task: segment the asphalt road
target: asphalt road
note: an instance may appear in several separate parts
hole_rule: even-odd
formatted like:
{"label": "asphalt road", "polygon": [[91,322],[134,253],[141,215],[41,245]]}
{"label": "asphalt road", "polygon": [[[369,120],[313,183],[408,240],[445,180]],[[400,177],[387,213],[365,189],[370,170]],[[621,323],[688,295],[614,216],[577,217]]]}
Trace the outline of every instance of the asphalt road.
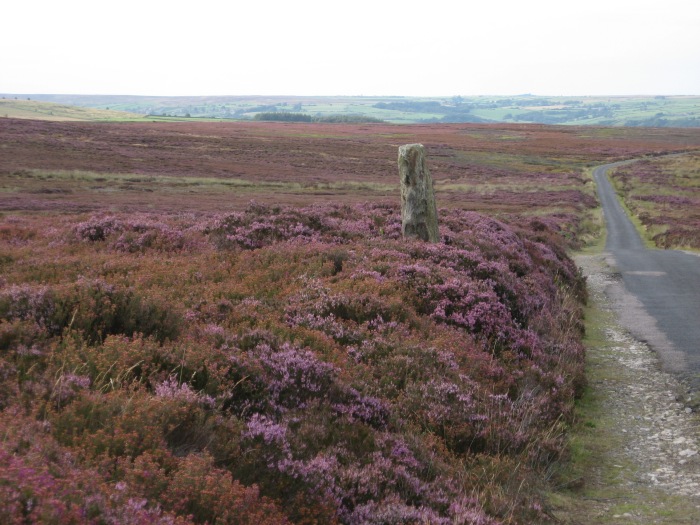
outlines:
{"label": "asphalt road", "polygon": [[690,382],[694,390],[700,388],[700,256],[675,250],[647,249],[639,234],[618,201],[606,174],[609,169],[621,163],[599,166],[593,171],[605,217],[607,229],[606,251],[612,264],[621,277],[623,291],[615,299],[626,312],[621,316],[624,324],[638,338],[649,343],[661,358],[664,368],[681,375]]}

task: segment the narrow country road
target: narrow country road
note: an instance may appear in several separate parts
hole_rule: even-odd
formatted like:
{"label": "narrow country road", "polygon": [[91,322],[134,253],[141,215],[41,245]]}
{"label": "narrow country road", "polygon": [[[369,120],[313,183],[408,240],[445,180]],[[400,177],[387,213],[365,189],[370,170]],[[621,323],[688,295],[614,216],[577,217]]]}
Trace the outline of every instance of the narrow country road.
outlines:
{"label": "narrow country road", "polygon": [[620,307],[622,324],[637,338],[648,343],[658,354],[666,370],[680,375],[689,382],[693,390],[700,390],[700,256],[680,251],[647,249],[634,226],[621,206],[607,176],[607,171],[623,163],[616,163],[595,167],[594,174],[607,225],[606,251],[608,255],[608,262],[620,276],[623,286],[617,288],[616,296],[612,298]]}

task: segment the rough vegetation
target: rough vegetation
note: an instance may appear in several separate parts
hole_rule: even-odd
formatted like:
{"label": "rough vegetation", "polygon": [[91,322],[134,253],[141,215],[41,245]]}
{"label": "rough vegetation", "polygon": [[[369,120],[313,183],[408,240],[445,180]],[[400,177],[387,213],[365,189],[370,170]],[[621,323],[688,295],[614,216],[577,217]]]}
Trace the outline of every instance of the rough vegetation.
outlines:
{"label": "rough vegetation", "polygon": [[498,216],[510,214],[543,215],[558,222],[571,240],[577,237],[589,210],[596,206],[594,186],[583,170],[592,164],[684,150],[700,146],[700,130],[621,129],[548,127],[525,125],[442,125],[416,126],[280,123],[68,123],[0,119],[0,183],[3,193],[0,210],[63,211],[98,211],[110,206],[123,210],[195,211],[204,209],[221,211],[244,208],[249,201],[303,205],[321,202],[357,202],[396,203],[399,188],[396,171],[397,147],[409,143],[424,143],[440,207],[468,209]]}
{"label": "rough vegetation", "polygon": [[515,227],[471,212],[443,213],[440,244],[401,241],[398,207],[321,206],[301,209],[252,205],[246,211],[210,216],[99,215],[77,218],[4,216],[2,220],[2,279],[0,291],[0,400],[3,434],[0,444],[0,493],[3,522],[204,523],[509,523],[543,516],[535,487],[562,450],[564,426],[571,416],[573,400],[583,387],[580,309],[584,285],[557,236],[539,221]]}

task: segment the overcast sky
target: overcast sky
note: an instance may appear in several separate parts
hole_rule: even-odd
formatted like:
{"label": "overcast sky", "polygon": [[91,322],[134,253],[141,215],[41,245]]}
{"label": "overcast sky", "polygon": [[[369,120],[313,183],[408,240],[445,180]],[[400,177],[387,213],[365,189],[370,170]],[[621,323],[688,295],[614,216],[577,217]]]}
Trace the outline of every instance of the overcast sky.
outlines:
{"label": "overcast sky", "polygon": [[700,95],[700,2],[696,0],[445,0],[354,0],[350,1],[308,0],[197,0],[7,0],[0,11],[3,21],[0,37],[0,93],[52,93],[166,95],[395,95],[416,96],[537,94],[542,95],[580,95],[683,94]]}

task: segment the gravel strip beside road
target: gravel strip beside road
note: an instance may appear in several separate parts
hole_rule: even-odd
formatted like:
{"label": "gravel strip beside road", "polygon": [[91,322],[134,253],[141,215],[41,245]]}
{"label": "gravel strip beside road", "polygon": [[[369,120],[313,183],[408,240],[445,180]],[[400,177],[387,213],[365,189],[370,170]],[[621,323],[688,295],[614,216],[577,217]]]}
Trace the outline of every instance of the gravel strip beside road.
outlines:
{"label": "gravel strip beside road", "polygon": [[700,415],[688,406],[691,402],[688,391],[677,378],[661,370],[660,361],[648,345],[633,338],[620,321],[631,301],[622,299],[626,293],[619,279],[606,264],[607,254],[593,256],[578,256],[577,262],[587,276],[591,298],[604,314],[588,349],[588,368],[591,392],[588,402],[596,419],[581,426],[580,435],[575,436],[586,455],[582,486],[561,505],[555,504],[554,514],[564,523],[574,525],[614,523],[667,524],[700,524]]}

